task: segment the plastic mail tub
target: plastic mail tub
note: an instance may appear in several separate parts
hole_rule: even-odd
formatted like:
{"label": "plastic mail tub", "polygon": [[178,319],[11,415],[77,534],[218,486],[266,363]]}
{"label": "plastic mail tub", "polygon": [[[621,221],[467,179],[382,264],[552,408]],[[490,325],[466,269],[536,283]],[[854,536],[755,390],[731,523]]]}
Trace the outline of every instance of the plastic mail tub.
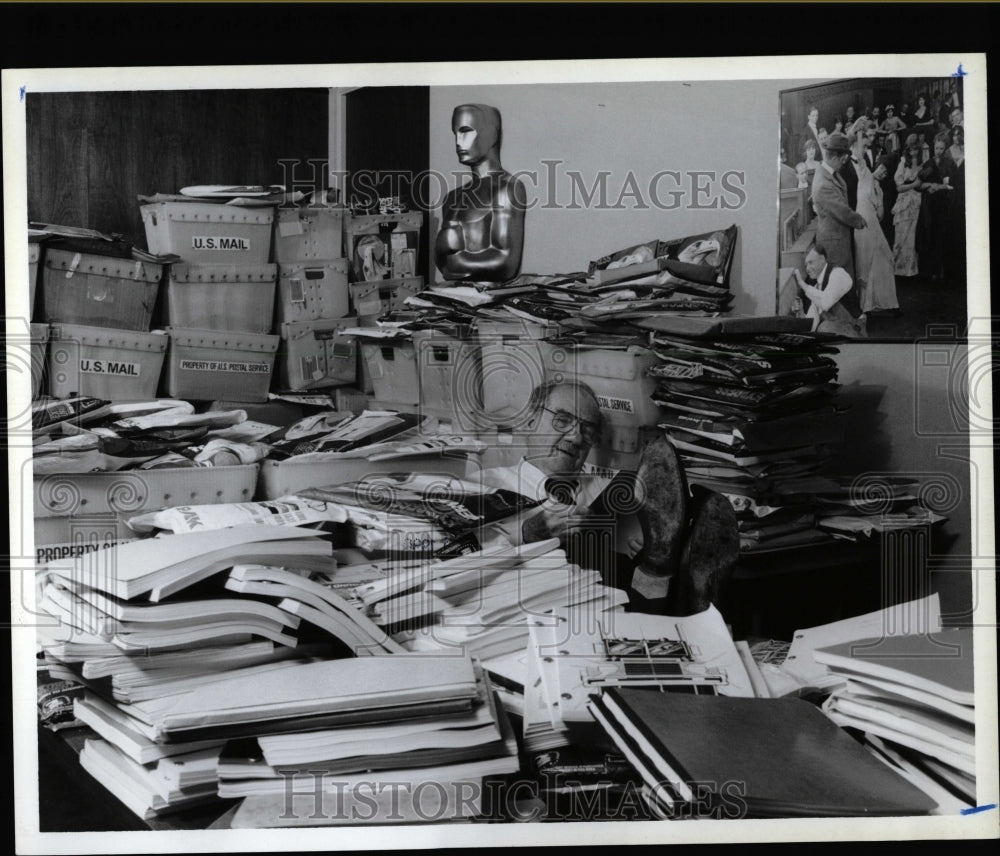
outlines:
{"label": "plastic mail tub", "polygon": [[278,289],[276,316],[276,324],[342,318],[349,313],[349,299],[347,275],[347,261],[343,259],[330,259],[300,264],[279,264]]}
{"label": "plastic mail tub", "polygon": [[325,461],[287,459],[283,461],[265,460],[261,462],[261,472],[258,484],[258,500],[273,499],[311,487],[346,484],[376,474],[419,472],[429,474],[465,477],[470,467],[470,456],[464,452],[444,452],[435,454],[415,456],[379,461],[369,461],[359,458]]}
{"label": "plastic mail tub", "polygon": [[49,248],[45,253],[43,280],[43,307],[45,320],[51,323],[65,323],[148,332],[163,272],[163,266],[148,262]]}
{"label": "plastic mail tub", "polygon": [[351,385],[357,381],[357,350],[355,337],[341,335],[341,330],[354,325],[354,319],[335,319],[281,324],[281,344],[277,362],[278,378],[277,382],[281,389],[298,390]]}
{"label": "plastic mail tub", "polygon": [[128,528],[121,516],[109,512],[98,514],[85,514],[61,517],[41,517],[34,519],[34,540],[36,561],[40,565],[60,559],[75,558],[104,547],[110,546],[120,541],[133,540],[140,534]]}
{"label": "plastic mail tub", "polygon": [[413,337],[418,368],[421,409],[427,410],[429,414],[461,421],[468,419],[471,426],[473,416],[482,410],[482,384],[480,350],[477,341],[446,336],[430,331],[417,331]]}
{"label": "plastic mail tub", "polygon": [[140,206],[149,252],[156,254],[175,253],[185,262],[199,264],[225,264],[262,265],[270,262],[274,206],[239,206],[215,203],[193,202],[156,202]]}
{"label": "plastic mail tub", "polygon": [[600,447],[614,453],[632,453],[640,451],[640,428],[656,426],[659,416],[659,407],[650,399],[657,386],[656,378],[647,377],[646,370],[659,361],[654,354],[646,348],[631,347],[626,350],[578,347],[573,349],[555,346],[545,350],[544,359],[546,381],[564,380],[583,382],[595,393],[601,413],[604,432]]}
{"label": "plastic mail tub", "polygon": [[45,371],[46,358],[49,336],[49,328],[48,324],[30,323],[30,329],[31,343],[30,347],[31,365],[31,396],[33,401],[38,398],[42,389],[42,383]]}
{"label": "plastic mail tub", "polygon": [[210,400],[223,399],[241,402],[262,402],[267,400],[276,354],[280,339],[277,335],[219,331],[194,328],[172,328],[168,329],[170,343],[166,374],[167,394],[173,397],[192,400]]}
{"label": "plastic mail tub", "polygon": [[205,467],[84,473],[50,474],[35,477],[33,481],[35,518],[78,517],[81,525],[86,525],[87,519],[105,521],[101,515],[114,514],[123,519],[143,511],[190,504],[212,504],[246,502],[251,500],[255,492],[259,465],[253,463],[233,466]]}
{"label": "plastic mail tub", "polygon": [[[414,277],[419,267],[420,232],[423,224],[423,211],[396,214],[348,215],[345,220],[345,239],[347,254],[350,264],[350,277],[352,282],[372,281],[379,279],[400,279]],[[365,246],[372,247],[372,267],[366,269]],[[369,275],[375,267],[385,272],[383,276]]]}
{"label": "plastic mail tub", "polygon": [[170,326],[183,328],[194,327],[217,330],[270,333],[272,329],[277,266],[272,264],[254,265],[209,265],[175,264],[170,267],[166,284],[167,312]]}
{"label": "plastic mail tub", "polygon": [[423,276],[410,278],[378,280],[350,284],[351,304],[361,326],[374,326],[375,319],[390,312],[405,309],[406,298],[417,294],[423,290],[424,284]]}
{"label": "plastic mail tub", "polygon": [[29,259],[28,270],[29,300],[28,308],[29,310],[29,319],[33,318],[36,289],[38,278],[38,270],[41,254],[41,244],[37,242],[28,242],[28,255]]}
{"label": "plastic mail tub", "polygon": [[88,396],[115,401],[125,401],[155,398],[167,347],[167,336],[162,333],[153,333],[69,324],[53,324],[50,328],[48,361],[48,393],[55,397]]}
{"label": "plastic mail tub", "polygon": [[477,320],[476,325],[481,354],[481,369],[484,413],[498,425],[509,425],[515,428],[531,415],[528,407],[532,390],[546,380],[546,360],[555,348],[543,338],[555,332],[556,328],[525,321],[493,321]]}
{"label": "plastic mail tub", "polygon": [[304,207],[300,208],[279,208],[275,222],[274,249],[274,260],[280,264],[310,264],[343,258],[343,235],[344,209],[339,207]]}
{"label": "plastic mail tub", "polygon": [[416,405],[420,403],[419,383],[414,344],[410,342],[396,343],[376,343],[362,342],[362,355],[367,367],[373,389],[373,398],[385,402],[394,402]]}

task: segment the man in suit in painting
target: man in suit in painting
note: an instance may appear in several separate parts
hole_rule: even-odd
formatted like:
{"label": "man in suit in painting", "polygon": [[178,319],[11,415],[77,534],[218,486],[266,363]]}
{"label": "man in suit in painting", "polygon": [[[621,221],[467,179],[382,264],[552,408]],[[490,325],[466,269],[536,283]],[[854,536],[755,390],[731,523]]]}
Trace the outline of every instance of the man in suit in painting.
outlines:
{"label": "man in suit in painting", "polygon": [[855,166],[855,160],[852,153],[845,160],[839,171],[846,184],[848,203],[852,210],[856,210],[857,206],[857,197],[858,175]]}
{"label": "man in suit in painting", "polygon": [[803,152],[807,140],[812,140],[816,143],[818,151],[822,152],[822,142],[820,138],[818,126],[819,110],[815,105],[809,105],[807,109],[807,122],[806,126],[800,135],[799,148]]}
{"label": "man in suit in painting", "polygon": [[840,171],[850,156],[850,144],[845,134],[832,133],[825,142],[822,165],[815,172],[812,188],[812,200],[817,216],[816,242],[825,246],[829,263],[833,266],[844,268],[853,281],[854,273],[852,246],[853,230],[865,228],[866,224],[864,218],[852,209],[849,203],[847,185]]}

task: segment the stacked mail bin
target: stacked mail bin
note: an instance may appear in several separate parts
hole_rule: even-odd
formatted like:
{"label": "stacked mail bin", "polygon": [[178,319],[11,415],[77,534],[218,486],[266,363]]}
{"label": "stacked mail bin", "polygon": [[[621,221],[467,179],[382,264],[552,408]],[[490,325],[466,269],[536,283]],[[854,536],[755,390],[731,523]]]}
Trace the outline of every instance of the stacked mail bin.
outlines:
{"label": "stacked mail bin", "polygon": [[[423,212],[375,214],[349,214],[345,222],[345,242],[349,264],[350,289],[353,309],[361,326],[373,326],[376,318],[387,312],[402,309],[407,296],[414,295],[423,289],[423,278],[418,275],[420,237],[423,224]],[[415,347],[411,341],[362,344],[359,372],[359,386],[364,392],[373,396],[379,406],[412,411],[420,405]]]}
{"label": "stacked mail bin", "polygon": [[357,344],[353,337],[345,336],[342,331],[356,324],[356,319],[349,317],[348,263],[343,250],[343,207],[315,202],[315,198],[308,206],[278,209],[275,226],[274,249],[278,270],[276,322],[281,339],[277,369],[277,387],[283,390],[313,390],[355,385],[357,378]]}
{"label": "stacked mail bin", "polygon": [[180,255],[181,262],[171,265],[165,285],[167,329],[170,339],[165,385],[168,396],[191,400],[228,399],[245,402],[267,401],[279,339],[272,334],[277,268],[271,261],[272,230],[276,212],[273,206],[240,206],[194,200],[190,201],[163,201],[140,206],[150,252]]}
{"label": "stacked mail bin", "polygon": [[49,330],[47,324],[35,322],[35,311],[36,289],[39,277],[38,272],[43,250],[42,242],[28,242],[28,269],[27,273],[28,291],[28,318],[30,334],[30,362],[31,396],[32,400],[38,399],[42,391]]}
{"label": "stacked mail bin", "polygon": [[47,323],[48,353],[45,361],[48,393],[55,397],[91,396],[114,401],[142,400],[156,396],[166,349],[166,338],[161,332],[150,332],[153,311],[166,266],[142,260],[80,251],[52,241],[45,249],[41,283],[43,320]]}

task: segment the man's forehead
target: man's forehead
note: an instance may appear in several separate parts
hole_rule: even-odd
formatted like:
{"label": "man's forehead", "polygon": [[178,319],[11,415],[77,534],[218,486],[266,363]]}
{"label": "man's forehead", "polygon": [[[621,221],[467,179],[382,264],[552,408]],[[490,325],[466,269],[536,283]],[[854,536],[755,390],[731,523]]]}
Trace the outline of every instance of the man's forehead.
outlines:
{"label": "man's forehead", "polygon": [[570,385],[559,385],[550,390],[546,399],[547,407],[564,410],[573,414],[596,420],[599,415],[599,411],[592,395],[582,388]]}

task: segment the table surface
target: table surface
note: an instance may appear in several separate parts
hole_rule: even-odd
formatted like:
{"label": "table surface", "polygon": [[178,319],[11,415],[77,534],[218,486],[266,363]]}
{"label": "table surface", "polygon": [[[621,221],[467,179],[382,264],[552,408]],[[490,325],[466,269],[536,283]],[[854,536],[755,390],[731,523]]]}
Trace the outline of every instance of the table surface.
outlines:
{"label": "table surface", "polygon": [[184,810],[148,820],[141,819],[108,791],[79,764],[79,754],[86,740],[97,736],[87,725],[54,732],[44,727],[38,727],[39,832],[135,831],[194,830],[209,828],[234,806],[235,801],[230,800]]}

